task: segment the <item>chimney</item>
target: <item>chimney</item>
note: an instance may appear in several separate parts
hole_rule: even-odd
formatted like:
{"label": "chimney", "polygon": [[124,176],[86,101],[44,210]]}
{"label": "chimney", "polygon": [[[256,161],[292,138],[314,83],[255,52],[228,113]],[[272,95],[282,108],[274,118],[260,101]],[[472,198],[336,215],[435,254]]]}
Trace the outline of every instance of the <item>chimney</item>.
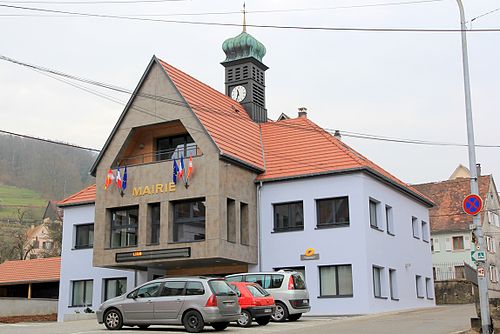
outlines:
{"label": "chimney", "polygon": [[339,140],[341,140],[341,135],[339,130],[335,130],[334,135],[335,138]]}
{"label": "chimney", "polygon": [[303,107],[299,107],[301,108],[298,108],[298,117],[301,118],[307,118],[307,108]]}
{"label": "chimney", "polygon": [[480,163],[476,163],[476,165],[477,177],[481,176],[481,165]]}

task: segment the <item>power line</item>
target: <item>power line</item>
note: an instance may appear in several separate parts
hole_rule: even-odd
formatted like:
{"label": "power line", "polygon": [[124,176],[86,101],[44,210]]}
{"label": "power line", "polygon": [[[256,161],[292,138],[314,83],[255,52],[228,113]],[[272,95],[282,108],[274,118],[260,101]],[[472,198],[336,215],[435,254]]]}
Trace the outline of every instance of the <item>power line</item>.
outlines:
{"label": "power line", "polygon": [[[102,18],[139,21],[181,24],[191,25],[235,27],[242,27],[241,23],[228,23],[209,21],[196,21],[170,20],[140,17],[112,15],[110,14],[100,14],[79,12],[56,10],[52,9],[18,6],[4,4],[0,4],[0,7],[29,11],[62,14],[74,16]],[[291,30],[320,31],[355,32],[403,32],[426,33],[450,33],[461,32],[461,29],[431,29],[409,28],[373,28],[351,27],[332,27],[310,26],[267,25],[247,24],[246,27]],[[467,32],[500,32],[500,28],[489,28],[485,29],[479,29],[467,30]]]}
{"label": "power line", "polygon": [[471,23],[476,20],[483,17],[498,11],[500,11],[500,8],[496,8],[496,9],[489,11],[481,15],[475,17],[468,21]]}
{"label": "power line", "polygon": [[177,2],[183,2],[189,0],[128,0],[130,1],[124,0],[101,0],[99,1],[2,1],[3,3],[16,4],[47,4],[70,5],[76,5],[99,4],[127,4],[148,3],[154,3]]}

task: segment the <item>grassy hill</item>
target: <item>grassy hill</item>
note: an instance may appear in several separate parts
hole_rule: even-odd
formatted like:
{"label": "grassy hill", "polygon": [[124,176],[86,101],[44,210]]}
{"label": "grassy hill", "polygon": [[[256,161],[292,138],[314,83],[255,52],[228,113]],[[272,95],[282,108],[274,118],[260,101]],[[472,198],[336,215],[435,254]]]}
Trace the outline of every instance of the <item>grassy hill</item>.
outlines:
{"label": "grassy hill", "polygon": [[0,220],[10,220],[16,217],[18,207],[31,211],[27,218],[30,220],[34,218],[37,219],[41,219],[45,208],[47,204],[47,200],[43,198],[40,194],[32,190],[10,186],[0,185]]}

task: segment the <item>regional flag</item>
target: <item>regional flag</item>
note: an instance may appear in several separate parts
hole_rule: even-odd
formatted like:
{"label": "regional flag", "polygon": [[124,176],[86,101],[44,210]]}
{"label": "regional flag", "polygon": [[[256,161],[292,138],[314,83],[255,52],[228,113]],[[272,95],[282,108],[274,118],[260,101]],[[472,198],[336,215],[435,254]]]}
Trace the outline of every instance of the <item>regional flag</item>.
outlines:
{"label": "regional flag", "polygon": [[113,173],[111,169],[109,169],[106,177],[105,184],[105,189],[106,191],[113,182],[114,178],[114,177]]}
{"label": "regional flag", "polygon": [[187,179],[189,180],[190,177],[192,173],[193,169],[193,164],[192,155],[190,155],[189,163],[187,173]]}
{"label": "regional flag", "polygon": [[173,162],[173,173],[172,178],[173,176],[172,180],[175,185],[177,182],[177,174],[179,173],[179,169],[176,161],[174,157]]}

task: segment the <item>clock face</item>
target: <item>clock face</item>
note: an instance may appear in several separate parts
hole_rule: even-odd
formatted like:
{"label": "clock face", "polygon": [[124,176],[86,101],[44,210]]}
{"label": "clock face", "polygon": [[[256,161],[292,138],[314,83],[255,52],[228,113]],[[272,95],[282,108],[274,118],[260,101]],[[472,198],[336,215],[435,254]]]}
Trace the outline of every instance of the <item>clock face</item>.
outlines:
{"label": "clock face", "polygon": [[244,100],[246,96],[246,90],[244,86],[237,86],[233,88],[231,92],[231,98],[237,101],[238,102],[240,102]]}

